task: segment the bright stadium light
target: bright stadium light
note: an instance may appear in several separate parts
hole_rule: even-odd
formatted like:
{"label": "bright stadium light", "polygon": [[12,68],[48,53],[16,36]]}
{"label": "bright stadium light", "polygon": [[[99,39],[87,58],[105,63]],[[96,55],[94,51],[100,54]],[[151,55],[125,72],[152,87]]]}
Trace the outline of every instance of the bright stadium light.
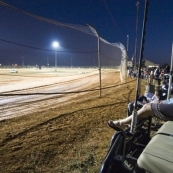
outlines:
{"label": "bright stadium light", "polygon": [[56,41],[54,41],[52,45],[53,45],[54,48],[58,48],[59,47],[59,43]]}
{"label": "bright stadium light", "polygon": [[59,47],[59,43],[56,41],[54,41],[52,45],[55,49],[55,71],[57,71],[57,48]]}

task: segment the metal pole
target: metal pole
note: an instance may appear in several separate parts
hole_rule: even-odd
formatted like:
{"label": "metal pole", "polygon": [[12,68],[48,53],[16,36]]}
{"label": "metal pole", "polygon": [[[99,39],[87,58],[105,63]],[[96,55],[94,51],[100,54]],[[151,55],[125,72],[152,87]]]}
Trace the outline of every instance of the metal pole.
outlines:
{"label": "metal pole", "polygon": [[90,29],[94,31],[97,36],[98,40],[98,66],[99,70],[98,68],[99,72],[99,95],[101,98],[101,65],[100,52],[100,38],[95,28],[94,29],[91,25],[87,24],[90,28]]}
{"label": "metal pole", "polygon": [[127,51],[128,53],[128,49],[129,39],[129,35],[127,35]]}
{"label": "metal pole", "polygon": [[136,64],[137,52],[137,48],[138,34],[138,14],[139,8],[139,4],[138,0],[136,4],[137,8],[136,19],[136,34],[135,47],[134,61],[134,70],[136,70]]}
{"label": "metal pole", "polygon": [[55,50],[55,71],[57,71],[57,50]]}
{"label": "metal pole", "polygon": [[146,25],[148,5],[148,0],[145,0],[145,9],[144,14],[143,27],[141,41],[140,57],[139,60],[140,60],[139,62],[138,75],[136,89],[136,96],[134,110],[133,112],[131,124],[130,131],[132,134],[136,131],[137,117],[137,100],[139,97],[139,88],[140,84],[141,70],[142,63],[143,53],[144,38]]}
{"label": "metal pole", "polygon": [[98,35],[98,59],[99,73],[99,86],[100,88],[99,93],[100,98],[101,96],[101,66],[100,53],[100,38]]}
{"label": "metal pole", "polygon": [[171,91],[172,81],[173,67],[173,43],[172,45],[172,49],[171,62],[170,70],[169,81],[169,86],[168,90],[167,99],[170,99]]}

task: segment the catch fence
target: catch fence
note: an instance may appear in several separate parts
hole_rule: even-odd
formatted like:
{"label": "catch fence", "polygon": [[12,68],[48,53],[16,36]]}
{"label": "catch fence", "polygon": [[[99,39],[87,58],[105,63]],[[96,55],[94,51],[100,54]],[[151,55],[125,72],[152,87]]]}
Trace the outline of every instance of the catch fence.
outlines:
{"label": "catch fence", "polygon": [[[62,23],[41,17],[16,8],[0,1],[0,9],[1,13],[0,18],[1,31],[0,38],[0,45],[1,49],[0,56],[0,74],[1,76],[5,75],[13,77],[17,75],[28,76],[28,73],[23,72],[27,69],[34,69],[35,74],[30,70],[29,71],[33,76],[41,73],[46,76],[48,72],[54,75],[58,75],[58,74],[62,68],[73,69],[93,69],[93,71],[98,70],[98,80],[100,93],[99,94],[101,97],[102,79],[102,73],[104,73],[104,69],[120,70],[120,77],[122,82],[126,83],[126,73],[127,56],[125,48],[121,43],[110,43],[101,37],[93,27],[89,25],[82,25]],[[55,40],[59,42],[59,47],[56,48],[51,45]],[[13,81],[12,79],[11,85],[13,85]],[[3,86],[3,81],[0,85]],[[42,72],[45,70],[46,74]]]}

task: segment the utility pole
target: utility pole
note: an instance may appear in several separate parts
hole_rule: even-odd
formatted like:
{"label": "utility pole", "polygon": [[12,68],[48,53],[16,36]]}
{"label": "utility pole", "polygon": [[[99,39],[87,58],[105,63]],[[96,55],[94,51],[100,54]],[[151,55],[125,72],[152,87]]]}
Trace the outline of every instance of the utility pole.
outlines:
{"label": "utility pole", "polygon": [[135,47],[134,61],[134,70],[136,70],[136,63],[137,55],[137,51],[138,45],[137,47],[138,35],[138,17],[139,5],[139,1],[137,1],[136,5],[137,9],[136,18],[136,34]]}

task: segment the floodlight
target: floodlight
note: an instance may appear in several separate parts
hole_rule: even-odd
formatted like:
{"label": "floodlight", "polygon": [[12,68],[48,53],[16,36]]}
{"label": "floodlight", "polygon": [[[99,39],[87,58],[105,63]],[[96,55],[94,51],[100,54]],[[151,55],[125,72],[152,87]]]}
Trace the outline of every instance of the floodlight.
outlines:
{"label": "floodlight", "polygon": [[52,43],[54,44],[52,44],[54,48],[58,48],[59,47],[59,43],[56,41],[54,42]]}

